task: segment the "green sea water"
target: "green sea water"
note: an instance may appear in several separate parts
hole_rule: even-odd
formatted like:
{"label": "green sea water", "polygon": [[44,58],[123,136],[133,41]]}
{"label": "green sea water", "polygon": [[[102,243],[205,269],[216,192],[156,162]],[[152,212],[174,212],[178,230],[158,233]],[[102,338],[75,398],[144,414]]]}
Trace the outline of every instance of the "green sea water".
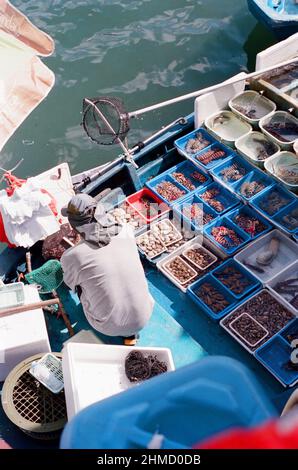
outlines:
{"label": "green sea water", "polygon": [[[64,161],[68,162],[73,173],[98,165],[114,158],[120,153],[119,147],[101,147],[89,140],[80,124],[83,97],[102,95],[114,95],[122,98],[128,111],[136,109],[219,82],[242,70],[253,69],[256,52],[274,43],[274,38],[248,11],[246,0],[56,0],[14,0],[13,4],[28,16],[32,22],[52,36],[56,46],[54,54],[43,61],[55,72],[56,83],[46,100],[32,113],[12,137],[0,154],[1,165],[10,168],[21,158],[25,159],[18,171],[18,176],[25,177],[36,174]],[[129,139],[131,145],[173,120],[192,111],[194,102],[188,101],[146,115],[142,118],[133,121]]]}

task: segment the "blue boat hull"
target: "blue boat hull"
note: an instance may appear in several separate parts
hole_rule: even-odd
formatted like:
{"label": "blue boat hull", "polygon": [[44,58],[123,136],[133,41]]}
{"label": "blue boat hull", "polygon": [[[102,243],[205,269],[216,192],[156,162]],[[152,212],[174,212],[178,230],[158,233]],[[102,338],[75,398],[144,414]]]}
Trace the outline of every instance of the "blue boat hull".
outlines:
{"label": "blue boat hull", "polygon": [[278,414],[253,376],[239,361],[226,357],[214,356],[167,374],[162,375],[116,396],[109,398],[84,409],[71,420],[64,430],[60,446],[65,449],[111,449],[146,448],[157,431],[163,437],[161,449],[176,449],[190,447],[220,432],[237,427],[249,427],[256,426]]}
{"label": "blue boat hull", "polygon": [[252,0],[247,0],[249,10],[255,17],[258,20],[267,27],[280,39],[284,39],[298,32],[298,4],[297,7],[297,18],[293,20],[294,14],[289,15],[286,13],[279,13],[280,18],[275,17],[277,16],[272,9],[267,6],[267,2]]}

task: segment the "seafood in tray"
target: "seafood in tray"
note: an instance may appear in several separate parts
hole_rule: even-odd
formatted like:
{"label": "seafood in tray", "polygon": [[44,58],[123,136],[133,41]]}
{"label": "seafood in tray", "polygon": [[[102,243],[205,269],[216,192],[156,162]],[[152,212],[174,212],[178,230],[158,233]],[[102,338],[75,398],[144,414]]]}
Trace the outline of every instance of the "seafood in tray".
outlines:
{"label": "seafood in tray", "polygon": [[236,148],[240,154],[244,156],[247,160],[262,167],[262,162],[263,162],[273,155],[280,151],[280,147],[266,136],[260,132],[254,131],[238,139],[235,143]]}
{"label": "seafood in tray", "polygon": [[215,145],[208,149],[207,150],[199,155],[198,154],[195,158],[197,161],[205,166],[207,166],[218,161],[222,160],[222,159],[227,157],[228,155],[227,151],[218,146]]}
{"label": "seafood in tray", "polygon": [[153,225],[151,229],[154,234],[167,246],[172,244],[182,239],[182,235],[177,229],[171,222],[170,220],[166,219],[165,219]]}
{"label": "seafood in tray", "polygon": [[163,199],[169,202],[172,202],[178,199],[179,199],[187,194],[185,190],[179,187],[172,182],[170,181],[166,181],[166,180],[161,182],[156,185],[155,190]]}
{"label": "seafood in tray", "polygon": [[260,282],[251,274],[247,270],[241,266],[233,259],[228,259],[225,263],[219,266],[212,271],[212,275],[222,284],[237,298],[242,298],[250,292],[254,290],[260,286]]}
{"label": "seafood in tray", "polygon": [[225,143],[229,145],[234,145],[235,141],[242,136],[253,130],[249,123],[243,120],[231,111],[221,111],[207,118],[205,121],[205,124],[208,130],[218,137]]}
{"label": "seafood in tray", "polygon": [[122,225],[123,224],[128,223],[136,232],[146,225],[146,222],[135,209],[126,203],[124,203],[120,206],[115,208],[110,211],[110,214],[112,214],[118,224]]}
{"label": "seafood in tray", "polygon": [[221,325],[247,349],[251,352],[255,351],[258,347],[285,327],[296,316],[284,306],[267,290],[263,290],[258,293],[242,304],[231,313],[226,316],[221,322]]}
{"label": "seafood in tray", "polygon": [[189,282],[197,276],[197,272],[178,255],[163,265],[164,269],[168,271],[182,286],[188,282]]}
{"label": "seafood in tray", "polygon": [[274,230],[258,238],[252,242],[235,256],[236,261],[237,261],[245,267],[256,277],[263,282],[268,282],[277,274],[285,268],[291,265],[298,256],[298,245],[292,240],[278,230]]}
{"label": "seafood in tray", "polygon": [[298,119],[289,113],[284,111],[277,111],[273,113],[273,114],[263,118],[260,121],[260,127],[263,132],[271,139],[278,144],[283,148],[290,148],[298,138]]}
{"label": "seafood in tray", "polygon": [[212,253],[202,246],[198,244],[193,244],[191,247],[186,249],[183,253],[184,258],[197,268],[201,270],[204,270],[211,266],[217,259],[215,255],[212,254]]}
{"label": "seafood in tray", "polygon": [[276,107],[275,103],[253,90],[248,90],[243,92],[232,98],[229,102],[229,106],[231,110],[238,114],[249,122],[253,124],[257,124],[260,119],[272,112],[275,111]]}
{"label": "seafood in tray", "polygon": [[195,154],[199,152],[211,144],[211,141],[206,138],[202,133],[202,132],[198,131],[195,135],[186,142],[185,149],[187,153],[191,154]]}
{"label": "seafood in tray", "polygon": [[154,258],[159,255],[165,251],[166,251],[166,247],[162,241],[160,240],[158,236],[150,230],[136,238],[136,242],[139,248],[147,257],[151,259]]}
{"label": "seafood in tray", "polygon": [[298,191],[298,156],[292,152],[284,151],[278,153],[266,161],[265,168],[267,172],[275,177],[286,186],[290,190]]}

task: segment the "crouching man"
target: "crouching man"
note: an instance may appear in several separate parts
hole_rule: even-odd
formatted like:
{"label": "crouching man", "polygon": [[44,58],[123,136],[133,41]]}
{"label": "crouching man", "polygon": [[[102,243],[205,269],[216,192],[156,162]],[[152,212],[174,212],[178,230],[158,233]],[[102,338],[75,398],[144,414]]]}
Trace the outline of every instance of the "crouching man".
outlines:
{"label": "crouching man", "polygon": [[141,263],[132,229],[128,224],[122,226],[117,224],[111,215],[107,214],[103,205],[95,201],[91,196],[84,194],[78,194],[71,199],[67,207],[62,210],[62,214],[68,217],[69,223],[81,236],[81,242],[77,245],[66,250],[61,259],[61,263],[64,274],[64,281],[72,290],[78,293],[84,312],[88,321],[95,330],[106,335],[124,337],[124,344],[135,345],[137,334],[147,323],[152,313],[154,302],[149,292],[145,274]]}

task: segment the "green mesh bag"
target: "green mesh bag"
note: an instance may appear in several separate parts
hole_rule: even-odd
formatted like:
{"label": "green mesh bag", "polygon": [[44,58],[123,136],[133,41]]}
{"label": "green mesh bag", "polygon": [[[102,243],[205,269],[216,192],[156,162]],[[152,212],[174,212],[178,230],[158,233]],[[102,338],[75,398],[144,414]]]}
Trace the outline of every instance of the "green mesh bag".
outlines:
{"label": "green mesh bag", "polygon": [[30,284],[36,284],[40,286],[39,293],[42,294],[48,294],[55,290],[62,284],[63,280],[63,273],[60,262],[57,260],[48,260],[45,264],[31,272],[25,275],[26,281]]}

